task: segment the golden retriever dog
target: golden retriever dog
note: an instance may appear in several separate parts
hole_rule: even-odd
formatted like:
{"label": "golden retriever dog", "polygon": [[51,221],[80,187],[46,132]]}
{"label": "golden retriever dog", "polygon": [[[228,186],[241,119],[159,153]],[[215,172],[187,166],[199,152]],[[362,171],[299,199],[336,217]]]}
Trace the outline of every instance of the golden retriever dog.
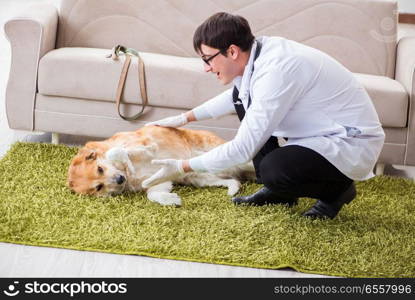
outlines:
{"label": "golden retriever dog", "polygon": [[[165,182],[146,189],[142,188],[142,182],[159,170],[159,166],[151,164],[151,160],[171,158],[178,159],[188,159],[204,153],[225,142],[225,141],[214,134],[207,131],[155,126],[146,126],[133,132],[121,132],[104,141],[94,141],[86,143],[72,160],[69,167],[67,181],[68,187],[76,193],[101,196],[114,195],[127,191],[146,191],[149,200],[165,205],[181,205],[181,199],[176,193],[172,193],[173,182],[197,187],[210,186],[222,186],[228,188],[228,195],[233,195],[237,193],[241,184],[241,180],[255,180],[255,173],[252,163],[241,165],[216,174],[191,172],[184,174],[172,181]],[[125,153],[124,160],[111,158],[107,155],[111,152]]]}

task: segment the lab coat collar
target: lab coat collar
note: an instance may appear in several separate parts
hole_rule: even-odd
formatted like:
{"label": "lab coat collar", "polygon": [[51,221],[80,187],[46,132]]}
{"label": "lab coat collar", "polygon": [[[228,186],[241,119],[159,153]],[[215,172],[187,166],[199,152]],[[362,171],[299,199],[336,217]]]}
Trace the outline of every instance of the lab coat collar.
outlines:
{"label": "lab coat collar", "polygon": [[249,59],[247,64],[244,69],[243,75],[241,76],[237,76],[233,81],[234,84],[237,88],[239,92],[239,99],[243,100],[248,98],[249,96],[249,91],[250,83],[252,75],[253,66],[255,54],[257,47],[257,41],[255,40],[252,46]]}

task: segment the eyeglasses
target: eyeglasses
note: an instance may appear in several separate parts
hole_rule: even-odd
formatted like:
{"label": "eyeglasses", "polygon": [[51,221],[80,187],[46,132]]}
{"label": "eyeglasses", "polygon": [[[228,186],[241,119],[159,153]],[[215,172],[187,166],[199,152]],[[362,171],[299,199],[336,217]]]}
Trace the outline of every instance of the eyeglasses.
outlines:
{"label": "eyeglasses", "polygon": [[207,59],[202,57],[202,59],[209,67],[210,65],[210,61],[217,56],[223,52],[221,50],[219,51],[215,54],[207,58]]}

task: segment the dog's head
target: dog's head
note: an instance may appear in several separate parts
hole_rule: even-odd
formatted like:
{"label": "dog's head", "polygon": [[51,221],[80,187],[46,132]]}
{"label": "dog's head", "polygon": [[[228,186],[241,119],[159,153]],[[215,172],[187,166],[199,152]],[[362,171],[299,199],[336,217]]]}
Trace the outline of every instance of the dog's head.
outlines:
{"label": "dog's head", "polygon": [[69,167],[67,181],[68,187],[76,193],[81,194],[101,196],[119,194],[123,192],[126,187],[126,180],[127,182],[126,172],[119,165],[118,167],[113,163],[105,158],[105,153],[108,149],[104,143],[96,142],[90,142],[80,149],[78,153],[72,160]]}

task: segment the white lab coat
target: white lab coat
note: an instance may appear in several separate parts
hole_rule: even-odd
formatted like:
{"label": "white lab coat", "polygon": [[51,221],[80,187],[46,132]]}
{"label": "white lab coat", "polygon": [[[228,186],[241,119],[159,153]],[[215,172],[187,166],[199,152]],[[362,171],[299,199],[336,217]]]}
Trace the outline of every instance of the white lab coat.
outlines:
{"label": "white lab coat", "polygon": [[[288,138],[286,145],[298,145],[312,149],[322,155],[344,174],[353,180],[364,180],[374,176],[372,172],[384,142],[384,133],[371,100],[364,88],[344,66],[323,52],[296,42],[278,37],[261,37],[262,49],[260,55],[254,62],[253,58],[256,50],[256,42],[254,43],[249,60],[242,77],[235,78],[234,83],[239,91],[239,96],[246,111],[245,116],[234,139],[200,156],[190,159],[190,167],[197,171],[217,172],[235,165],[251,160],[271,135]],[[196,119],[208,117],[215,118],[235,111],[232,99],[232,88],[194,109]],[[247,108],[249,94],[252,100],[251,106]]]}

